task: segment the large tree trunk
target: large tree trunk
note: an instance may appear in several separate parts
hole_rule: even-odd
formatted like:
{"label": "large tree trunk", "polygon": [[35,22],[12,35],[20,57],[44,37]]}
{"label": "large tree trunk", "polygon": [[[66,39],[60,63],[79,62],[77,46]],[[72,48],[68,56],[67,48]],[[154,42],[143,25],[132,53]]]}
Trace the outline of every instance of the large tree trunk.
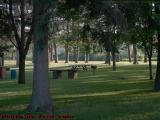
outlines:
{"label": "large tree trunk", "polygon": [[19,73],[18,80],[18,84],[25,84],[25,56],[23,52],[20,52],[19,55]]}
{"label": "large tree trunk", "polygon": [[68,63],[69,61],[69,49],[68,42],[65,46],[65,63]]}
{"label": "large tree trunk", "polygon": [[53,43],[54,47],[54,55],[55,53],[54,57],[55,63],[58,63],[58,59],[57,46],[55,42]]}
{"label": "large tree trunk", "polygon": [[130,63],[132,62],[130,49],[130,45],[128,43],[128,59]]}
{"label": "large tree trunk", "polygon": [[21,39],[21,43],[18,44],[19,48],[19,74],[18,83],[21,84],[25,84],[25,59],[26,53],[25,55],[25,50],[24,45],[25,47],[24,43],[25,45],[25,17],[24,8],[25,4],[24,6],[24,0],[21,0],[21,34],[20,32]]}
{"label": "large tree trunk", "polygon": [[160,32],[158,32],[158,49],[157,47],[158,51],[157,49],[158,54],[157,57],[157,65],[156,76],[155,80],[154,89],[156,91],[160,91]]}
{"label": "large tree trunk", "polygon": [[116,57],[114,49],[112,52],[112,59],[113,63],[112,68],[113,71],[116,71]]}
{"label": "large tree trunk", "polygon": [[105,64],[107,64],[111,65],[111,58],[110,51],[106,51],[106,55]]}
{"label": "large tree trunk", "polygon": [[34,25],[34,71],[32,95],[31,102],[29,106],[28,105],[28,110],[32,112],[45,112],[52,113],[53,111],[53,106],[50,94],[49,87],[48,70],[48,31],[49,15],[47,11],[48,9],[48,3],[43,1],[35,1],[34,3],[33,1],[35,13],[35,21],[36,21]]}
{"label": "large tree trunk", "polygon": [[20,60],[19,55],[19,50],[16,50],[16,67],[19,67],[19,58]]}
{"label": "large tree trunk", "polygon": [[133,56],[134,60],[133,58],[133,64],[138,64],[137,55],[137,48],[136,44],[133,44]]}

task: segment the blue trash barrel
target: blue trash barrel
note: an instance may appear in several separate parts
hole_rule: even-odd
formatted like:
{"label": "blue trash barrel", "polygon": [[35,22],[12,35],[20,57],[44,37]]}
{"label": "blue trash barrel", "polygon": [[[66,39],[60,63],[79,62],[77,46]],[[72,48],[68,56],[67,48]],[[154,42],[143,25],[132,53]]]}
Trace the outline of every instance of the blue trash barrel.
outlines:
{"label": "blue trash barrel", "polygon": [[11,71],[11,79],[16,79],[17,75],[16,71],[17,70],[13,69]]}

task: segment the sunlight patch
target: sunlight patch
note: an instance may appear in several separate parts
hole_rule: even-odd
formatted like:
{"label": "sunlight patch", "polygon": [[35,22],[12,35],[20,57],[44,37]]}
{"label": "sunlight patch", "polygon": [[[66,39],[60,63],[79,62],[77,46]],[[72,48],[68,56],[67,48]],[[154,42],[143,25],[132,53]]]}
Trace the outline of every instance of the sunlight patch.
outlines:
{"label": "sunlight patch", "polygon": [[130,90],[126,90],[116,91],[108,92],[94,93],[81,94],[77,94],[65,95],[58,95],[54,97],[57,98],[71,98],[69,97],[73,98],[86,97],[104,96],[117,95],[125,93],[131,93],[129,92],[133,93],[131,92],[137,92],[147,90],[145,89],[132,89]]}

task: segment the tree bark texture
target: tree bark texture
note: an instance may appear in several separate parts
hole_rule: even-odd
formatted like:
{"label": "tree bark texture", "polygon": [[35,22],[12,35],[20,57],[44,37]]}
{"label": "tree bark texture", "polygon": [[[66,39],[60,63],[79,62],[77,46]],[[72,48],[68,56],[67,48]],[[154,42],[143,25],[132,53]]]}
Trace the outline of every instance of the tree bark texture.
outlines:
{"label": "tree bark texture", "polygon": [[133,64],[138,64],[137,55],[137,45],[135,44],[133,44]]}
{"label": "tree bark texture", "polygon": [[79,48],[80,47],[76,46],[72,49],[74,49],[74,62],[77,63],[78,63],[79,57]]}
{"label": "tree bark texture", "polygon": [[149,65],[149,76],[150,80],[153,80],[153,76],[152,67],[152,61],[151,56],[148,57]]}
{"label": "tree bark texture", "polygon": [[130,64],[132,62],[130,49],[130,45],[128,43],[128,58]]}
{"label": "tree bark texture", "polygon": [[112,68],[113,71],[116,71],[116,57],[114,49],[112,52],[112,59],[113,63]]}
{"label": "tree bark texture", "polygon": [[24,52],[21,52],[20,50],[19,55],[19,73],[18,80],[18,84],[25,84],[26,80],[25,82],[25,57]]}
{"label": "tree bark texture", "polygon": [[85,63],[88,63],[89,61],[89,54],[86,50],[85,55]]}
{"label": "tree bark texture", "polygon": [[158,48],[156,49],[158,49],[157,53],[158,51],[157,60],[157,65],[156,76],[155,80],[154,89],[156,91],[160,91],[160,30],[158,33]]}
{"label": "tree bark texture", "polygon": [[55,63],[58,63],[58,57],[57,48],[57,44],[55,43],[53,43],[54,49],[54,55],[55,53],[54,57]]}
{"label": "tree bark texture", "polygon": [[77,44],[76,49],[76,59],[75,63],[78,63],[79,59],[79,48]]}
{"label": "tree bark texture", "polygon": [[145,49],[144,56],[144,63],[147,63],[148,62],[147,57],[147,53]]}
{"label": "tree bark texture", "polygon": [[53,113],[53,107],[52,100],[50,94],[49,87],[48,70],[48,26],[49,20],[48,7],[48,3],[43,1],[35,1],[34,3],[33,1],[35,13],[35,21],[36,21],[34,25],[34,66],[33,81],[33,85],[31,102],[28,107],[28,111],[35,112]]}
{"label": "tree bark texture", "polygon": [[65,63],[68,63],[69,61],[69,47],[68,43],[66,43],[65,48]]}
{"label": "tree bark texture", "polygon": [[4,66],[4,55],[1,55],[0,58],[0,66]]}
{"label": "tree bark texture", "polygon": [[48,55],[49,59],[48,57],[49,61],[49,62],[53,61],[53,45],[51,44],[49,44],[48,53]]}

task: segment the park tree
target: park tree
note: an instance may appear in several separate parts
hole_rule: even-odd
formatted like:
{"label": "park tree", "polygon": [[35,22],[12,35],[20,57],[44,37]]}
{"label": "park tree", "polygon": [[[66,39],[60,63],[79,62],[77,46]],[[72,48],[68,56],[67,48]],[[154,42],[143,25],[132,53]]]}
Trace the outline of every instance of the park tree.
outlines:
{"label": "park tree", "polygon": [[71,5],[67,4],[67,0],[66,2],[60,2],[58,5],[58,10],[57,10],[59,17],[64,18],[64,23],[65,21],[64,26],[64,31],[65,31],[63,35],[63,37],[65,41],[64,40],[65,48],[65,63],[68,63],[69,61],[70,44],[71,38],[72,24],[74,23],[74,19],[76,12],[76,10],[69,6]]}
{"label": "park tree", "polygon": [[[113,70],[116,70],[116,54],[118,54],[118,45],[124,43],[120,41],[121,39],[120,40],[121,33],[122,33],[126,23],[126,20],[124,18],[124,14],[122,10],[120,9],[121,7],[118,1],[104,1],[106,0],[99,1],[93,0],[96,2],[92,2],[90,6],[91,11],[91,15],[98,20],[97,23],[98,21],[101,25],[101,27],[98,27],[102,29],[101,32],[101,37],[104,38],[99,41],[102,42],[103,45],[105,45],[105,49],[107,52],[107,56],[110,56],[110,51],[112,55],[113,65]],[[105,36],[107,36],[106,37],[102,37]],[[109,57],[108,57],[109,59],[111,58]],[[107,37],[108,36],[108,39]]]}
{"label": "park tree", "polygon": [[48,73],[48,41],[49,27],[50,13],[50,9],[55,3],[55,1],[49,0],[40,0],[42,1],[37,0],[33,0],[33,20],[36,21],[38,21],[34,23],[33,39],[34,41],[34,66],[33,81],[33,85],[31,102],[28,107],[28,111],[35,112],[47,112],[52,113],[53,111],[53,107],[52,100],[50,95]]}
{"label": "park tree", "polygon": [[154,86],[154,90],[156,91],[160,91],[160,2],[156,2],[155,5],[155,10],[154,19],[156,23],[157,29],[157,37],[158,35],[157,42],[157,65],[156,74]]}
{"label": "park tree", "polygon": [[73,41],[73,43],[74,47],[73,45],[74,57],[74,62],[77,63],[78,63],[79,59],[80,46],[81,44],[80,30],[81,29],[80,26],[79,20],[78,20],[74,22],[78,24],[76,25],[75,23],[73,27],[72,26],[73,31],[72,29]]}
{"label": "park tree", "polygon": [[[133,64],[137,64],[138,63],[137,56],[137,44],[138,42],[137,37],[139,37],[139,34],[138,34],[140,26],[139,20],[140,16],[139,17],[140,7],[140,1],[135,1],[137,2],[128,2],[120,3],[121,7],[121,9],[123,12],[127,23],[126,24],[127,28],[125,32],[125,34],[127,37],[129,39],[124,41],[127,43],[128,47],[128,51],[130,51],[130,44],[134,45],[133,46]],[[128,53],[129,57],[129,61],[131,61],[130,56],[130,52]]]}
{"label": "park tree", "polygon": [[0,4],[1,5],[0,8],[0,27],[1,25],[0,30],[0,66],[4,66],[4,56],[6,52],[10,52],[9,51],[12,46],[10,43],[11,38],[12,34],[11,28],[9,22],[8,17],[9,19],[9,13],[8,15],[7,7],[4,3],[4,1],[1,1]]}
{"label": "park tree", "polygon": [[49,26],[49,44],[50,42],[49,47],[49,54],[50,54],[49,56],[52,62],[53,58],[53,48],[54,50],[54,59],[55,63],[58,63],[58,59],[57,46],[60,34],[59,34],[61,29],[60,29],[62,26],[63,20],[60,20],[63,18],[59,18],[56,14],[56,13],[55,9],[52,9],[52,10]]}
{"label": "park tree", "polygon": [[[19,0],[21,1],[8,0],[6,4],[10,5],[9,6],[9,21],[13,32],[15,37],[15,43],[13,40],[12,43],[18,50],[19,52],[19,72],[18,83],[21,84],[25,84],[25,62],[26,56],[28,52],[29,48],[29,46],[31,43],[32,39],[33,25],[33,21],[31,20],[31,16],[30,14],[31,8],[29,4],[31,2],[29,1]],[[25,29],[28,24],[30,26],[30,30],[28,31]],[[27,3],[29,7],[29,10],[26,5]],[[18,9],[19,5],[20,7],[20,12]],[[20,27],[20,31],[18,31],[18,27]]]}
{"label": "park tree", "polygon": [[102,19],[106,16],[100,16],[100,18],[96,19],[96,22],[94,30],[92,30],[92,34],[93,40],[98,41],[99,44],[104,48],[106,55],[105,60],[105,64],[109,64],[110,66],[111,62],[111,53],[110,55],[111,51],[111,41],[112,39],[111,34],[112,36],[111,32],[107,31],[107,29],[105,23],[105,19]]}
{"label": "park tree", "polygon": [[[151,81],[153,79],[152,66],[152,57],[154,45],[155,39],[156,41],[156,35],[155,37],[156,31],[156,24],[154,20],[153,21],[154,8],[154,4],[151,3],[153,2],[146,2],[148,3],[143,3],[141,6],[141,11],[140,15],[141,19],[140,18],[141,22],[141,32],[139,32],[140,36],[140,40],[138,41],[142,41],[142,44],[144,48],[145,53],[144,54],[146,55],[143,55],[148,57],[149,65],[149,77]],[[146,59],[145,57],[144,59]]]}

